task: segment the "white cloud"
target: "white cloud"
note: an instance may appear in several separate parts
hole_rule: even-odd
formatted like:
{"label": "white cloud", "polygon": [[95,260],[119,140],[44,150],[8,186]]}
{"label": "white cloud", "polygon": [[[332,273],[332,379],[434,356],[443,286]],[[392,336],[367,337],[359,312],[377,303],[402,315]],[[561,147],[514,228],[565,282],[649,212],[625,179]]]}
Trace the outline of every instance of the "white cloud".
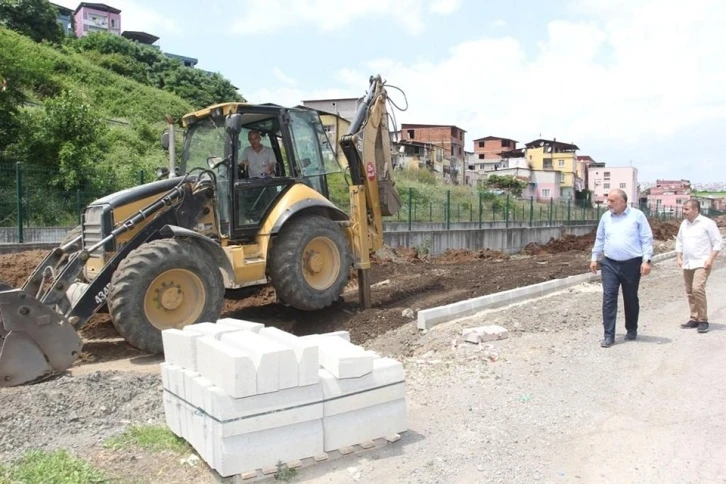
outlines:
{"label": "white cloud", "polygon": [[412,35],[418,35],[426,29],[427,11],[434,15],[446,15],[458,10],[462,0],[275,0],[267,0],[259,3],[243,2],[240,16],[232,23],[231,32],[240,34],[281,33],[285,28],[311,23],[321,31],[330,31],[342,29],[359,19],[370,19],[370,17],[383,17],[392,19],[402,29]]}
{"label": "white cloud", "polygon": [[273,73],[276,79],[277,79],[284,84],[291,86],[296,86],[296,80],[286,75],[282,70],[277,67],[273,67]]}
{"label": "white cloud", "polygon": [[461,6],[461,0],[434,0],[431,4],[429,8],[432,13],[447,15],[452,13],[458,10]]}
{"label": "white cloud", "polygon": [[499,28],[505,27],[508,25],[506,21],[502,19],[498,19],[491,23],[491,25],[494,27]]}
{"label": "white cloud", "polygon": [[[446,59],[438,61],[418,61],[393,56],[372,60],[339,71],[336,85],[343,96],[364,94],[369,73],[380,72],[390,83],[405,89],[410,106],[406,113],[396,113],[398,122],[455,124],[466,130],[469,150],[473,139],[490,134],[511,137],[524,143],[541,136],[579,144],[581,151],[614,166],[627,165],[630,160],[654,180],[659,170],[688,177],[693,168],[683,166],[683,147],[698,131],[700,143],[689,150],[705,165],[723,157],[719,143],[722,133],[714,127],[726,125],[726,52],[726,4],[713,0],[693,0],[686,6],[676,0],[644,0],[638,1],[582,0],[573,5],[580,20],[552,20],[534,51],[513,37],[481,38],[452,46]],[[295,91],[296,100],[320,97],[317,93]],[[263,93],[273,99],[279,94],[273,89]],[[388,90],[393,99],[401,98],[394,90]],[[703,139],[714,139],[708,147]],[[281,92],[293,96],[287,88]]]}
{"label": "white cloud", "polygon": [[[130,0],[114,0],[108,4],[121,11],[121,25],[122,31],[128,30],[135,31],[143,31],[155,35],[160,36],[165,33],[180,33],[181,30],[174,18],[150,8],[145,2]],[[75,10],[79,3],[78,1],[64,0],[59,0],[53,3]]]}

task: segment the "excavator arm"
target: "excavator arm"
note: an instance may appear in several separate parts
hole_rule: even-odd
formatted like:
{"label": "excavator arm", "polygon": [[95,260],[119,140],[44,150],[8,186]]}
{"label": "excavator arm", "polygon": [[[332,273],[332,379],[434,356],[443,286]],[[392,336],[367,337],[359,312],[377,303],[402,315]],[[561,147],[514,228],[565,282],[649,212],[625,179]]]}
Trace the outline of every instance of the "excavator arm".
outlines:
{"label": "excavator arm", "polygon": [[347,159],[351,177],[351,183],[349,187],[350,203],[350,230],[355,267],[358,271],[359,299],[362,308],[370,307],[371,303],[369,272],[371,266],[370,255],[383,247],[383,217],[396,214],[402,205],[392,177],[393,168],[387,106],[388,97],[384,82],[379,75],[370,78],[370,87],[355,117],[346,134],[341,137],[339,143]]}

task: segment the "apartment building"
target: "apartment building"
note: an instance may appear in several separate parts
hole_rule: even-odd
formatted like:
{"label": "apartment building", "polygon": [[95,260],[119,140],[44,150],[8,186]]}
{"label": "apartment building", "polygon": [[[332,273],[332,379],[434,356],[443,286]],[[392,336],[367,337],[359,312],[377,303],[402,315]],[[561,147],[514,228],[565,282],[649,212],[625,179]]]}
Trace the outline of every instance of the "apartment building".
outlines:
{"label": "apartment building", "polygon": [[302,101],[302,105],[309,108],[320,111],[324,111],[341,117],[351,123],[354,119],[359,107],[363,100],[362,98],[332,98],[330,99],[314,99]]}
{"label": "apartment building", "polygon": [[689,180],[657,180],[655,186],[651,187],[646,199],[650,210],[675,214],[679,213],[684,202],[691,198],[691,184]]}
{"label": "apartment building", "polygon": [[93,32],[107,32],[116,35],[121,35],[121,10],[101,3],[93,3],[81,2],[75,10],[73,16],[75,24],[75,31],[76,37],[83,37]]}
{"label": "apartment building", "polygon": [[576,199],[576,192],[582,191],[585,187],[583,179],[577,176],[577,157],[576,153],[579,148],[576,144],[559,142],[555,139],[551,140],[543,139],[537,139],[525,144],[525,153],[532,170],[557,171],[562,175],[559,179],[559,193],[556,194],[557,198]]}
{"label": "apartment building", "polygon": [[493,136],[487,136],[473,140],[474,148],[474,153],[479,160],[497,160],[501,158],[500,153],[518,149],[517,148],[517,141],[511,139]]}
{"label": "apartment building", "polygon": [[588,188],[593,194],[592,203],[606,205],[607,196],[610,190],[615,189],[620,189],[624,190],[628,197],[628,203],[638,205],[639,199],[638,170],[634,167],[607,167],[596,164],[591,164],[588,169]]}

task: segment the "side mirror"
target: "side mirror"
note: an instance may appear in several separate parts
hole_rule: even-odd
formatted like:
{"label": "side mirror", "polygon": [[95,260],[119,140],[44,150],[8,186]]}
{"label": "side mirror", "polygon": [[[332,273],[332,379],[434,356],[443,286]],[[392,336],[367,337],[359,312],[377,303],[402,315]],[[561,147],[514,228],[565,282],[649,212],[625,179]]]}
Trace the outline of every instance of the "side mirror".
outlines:
{"label": "side mirror", "polygon": [[227,131],[235,135],[237,135],[241,131],[242,127],[242,115],[237,113],[233,114],[229,114],[225,120],[225,127]]}
{"label": "side mirror", "polygon": [[169,137],[169,133],[168,129],[165,129],[162,134],[161,138],[161,142],[162,148],[166,151],[168,151],[170,142]]}

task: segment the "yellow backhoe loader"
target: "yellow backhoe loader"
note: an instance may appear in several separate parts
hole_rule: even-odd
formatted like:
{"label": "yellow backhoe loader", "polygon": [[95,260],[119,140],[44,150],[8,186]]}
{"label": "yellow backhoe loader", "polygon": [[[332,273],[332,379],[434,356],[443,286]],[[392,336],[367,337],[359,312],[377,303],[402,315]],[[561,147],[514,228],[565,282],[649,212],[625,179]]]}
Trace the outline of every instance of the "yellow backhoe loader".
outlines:
{"label": "yellow backhoe loader", "polygon": [[[51,251],[19,290],[0,283],[0,386],[7,387],[44,380],[69,368],[83,348],[78,332],[95,312],[106,306],[117,332],[130,344],[149,353],[162,353],[161,330],[219,319],[225,294],[244,292],[261,285],[272,284],[279,300],[301,310],[323,310],[339,298],[353,268],[358,271],[360,305],[370,305],[369,255],[383,246],[382,216],[396,214],[401,203],[393,183],[386,87],[380,76],[374,76],[347,133],[337,140],[349,163],[342,171],[316,110],[306,108],[287,108],[270,104],[223,103],[188,114],[180,122],[185,131],[180,166],[160,169],[159,180],[99,198],[83,210],[81,227],[59,247]],[[348,182],[350,208],[348,214],[329,200],[328,178],[342,172]],[[174,160],[173,122],[161,140]]]}

